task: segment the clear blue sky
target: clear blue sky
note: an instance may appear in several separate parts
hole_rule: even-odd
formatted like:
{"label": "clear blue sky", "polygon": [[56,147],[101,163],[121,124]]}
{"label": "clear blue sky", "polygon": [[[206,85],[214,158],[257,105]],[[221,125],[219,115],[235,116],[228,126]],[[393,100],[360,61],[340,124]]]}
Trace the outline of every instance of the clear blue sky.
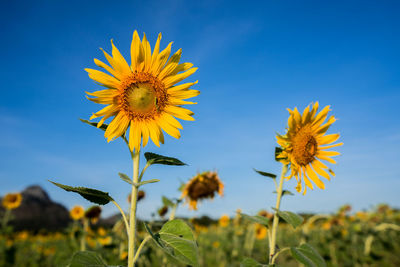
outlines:
{"label": "clear blue sky", "polygon": [[[0,68],[2,95],[0,99],[0,163],[1,195],[11,191],[19,191],[32,184],[38,184],[45,188],[53,199],[70,207],[76,204],[91,205],[75,194],[65,192],[48,183],[47,178],[69,185],[92,187],[109,192],[125,208],[129,187],[118,178],[117,172],[132,173],[131,162],[124,143],[120,140],[107,144],[102,132],[81,123],[78,118],[87,118],[101,106],[86,100],[84,92],[99,89],[83,69],[96,67],[92,58],[103,59],[99,46],[110,52],[110,38],[128,59],[132,31],[145,32],[153,46],[159,31],[163,34],[162,47],[174,40],[173,50],[183,48],[183,59],[200,68],[190,79],[199,81],[195,88],[201,90],[197,105],[190,107],[195,113],[196,122],[183,122],[182,138],[178,140],[168,136],[161,149],[151,144],[143,150],[177,157],[190,165],[183,167],[153,166],[146,174],[146,178],[159,178],[161,182],[143,187],[148,196],[139,206],[139,217],[146,217],[160,206],[161,196],[178,197],[179,180],[185,181],[199,171],[218,170],[225,185],[225,197],[202,203],[198,212],[189,212],[186,206],[178,209],[178,215],[211,215],[232,214],[238,207],[249,214],[274,205],[273,182],[256,174],[252,168],[278,173],[281,166],[273,160],[276,132],[283,133],[288,115],[286,108],[303,108],[316,99],[324,106],[329,104],[338,120],[331,129],[331,133],[339,132],[344,145],[338,149],[342,154],[333,168],[338,175],[321,190],[309,191],[306,196],[299,195],[287,197],[283,202],[283,210],[329,212],[348,202],[358,211],[383,202],[399,207],[400,170],[400,122],[398,109],[400,101],[400,4],[396,1],[215,1],[161,1],[6,1],[0,10],[2,56]],[[106,215],[117,211],[110,203],[105,208]],[[293,191],[296,183],[291,181],[284,186]]]}

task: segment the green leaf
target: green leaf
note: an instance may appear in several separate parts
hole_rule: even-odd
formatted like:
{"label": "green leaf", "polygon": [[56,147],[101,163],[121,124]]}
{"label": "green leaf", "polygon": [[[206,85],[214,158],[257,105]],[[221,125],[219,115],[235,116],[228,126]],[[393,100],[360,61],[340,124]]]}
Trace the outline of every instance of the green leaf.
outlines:
{"label": "green leaf", "polygon": [[326,267],[326,265],[325,261],[313,247],[307,244],[303,244],[298,247],[291,247],[291,253],[294,258],[299,262],[303,264],[308,267]]}
{"label": "green leaf", "polygon": [[81,187],[73,187],[57,183],[49,180],[49,182],[50,182],[59,187],[65,190],[70,192],[74,192],[79,194],[86,199],[92,202],[100,205],[104,205],[108,203],[114,199],[107,193],[99,190],[89,188]]}
{"label": "green leaf", "polygon": [[144,154],[147,161],[149,165],[154,164],[172,165],[179,166],[186,165],[186,164],[175,158],[169,157],[164,156],[149,152],[147,152]]}
{"label": "green leaf", "polygon": [[269,226],[269,219],[265,217],[258,215],[252,216],[242,213],[241,214],[241,215],[244,219],[261,224],[267,227]]}
{"label": "green leaf", "polygon": [[82,251],[84,252],[76,252],[73,256],[70,263],[69,267],[107,267],[107,265],[103,260],[100,255],[94,252],[86,251]]}
{"label": "green leaf", "polygon": [[259,170],[253,168],[253,170],[260,174],[260,175],[272,178],[273,179],[275,179],[277,176],[274,174],[268,173],[263,171],[259,171]]}
{"label": "green leaf", "polygon": [[132,185],[133,185],[133,183],[131,179],[130,179],[128,175],[122,173],[118,173],[121,179],[126,182]]}
{"label": "green leaf", "polygon": [[199,266],[198,259],[198,250],[196,242],[193,234],[190,228],[186,223],[179,219],[175,219],[164,224],[158,234],[153,234],[147,225],[145,224],[146,229],[160,248],[166,253],[170,256],[186,264],[194,266]]}
{"label": "green leaf", "polygon": [[[80,121],[89,125],[93,126],[97,128],[98,123],[96,122],[91,122],[87,120],[81,119],[80,120]],[[108,125],[109,124],[104,124],[104,123],[98,128],[104,131],[107,129]]]}
{"label": "green leaf", "polygon": [[173,206],[175,205],[172,200],[171,200],[168,198],[164,196],[162,196],[162,202],[164,206],[174,207]]}
{"label": "green leaf", "polygon": [[[282,196],[287,195],[294,195],[291,191],[287,190],[283,190],[282,192]],[[274,191],[272,192],[276,194],[278,192]]]}
{"label": "green leaf", "polygon": [[278,157],[279,155],[279,154],[284,150],[280,147],[275,147],[275,160],[279,162],[281,160],[283,159]]}
{"label": "green leaf", "polygon": [[280,217],[295,228],[300,225],[301,225],[304,220],[300,215],[287,211],[278,211],[274,208],[272,208],[276,211],[277,211],[279,217]]}
{"label": "green leaf", "polygon": [[245,258],[241,261],[240,266],[241,267],[259,267],[264,266],[255,260],[251,258]]}
{"label": "green leaf", "polygon": [[146,184],[159,182],[161,180],[157,179],[152,179],[144,181],[137,183],[135,183],[137,187],[139,187]]}

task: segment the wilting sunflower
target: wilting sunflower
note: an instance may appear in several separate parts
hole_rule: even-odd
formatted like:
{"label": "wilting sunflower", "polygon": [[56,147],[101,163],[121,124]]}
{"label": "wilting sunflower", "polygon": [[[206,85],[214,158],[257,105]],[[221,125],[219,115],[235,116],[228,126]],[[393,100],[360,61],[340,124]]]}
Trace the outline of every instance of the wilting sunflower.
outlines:
{"label": "wilting sunflower", "polygon": [[85,218],[89,219],[92,224],[96,224],[98,221],[100,217],[102,210],[100,206],[93,206],[89,208],[85,211],[84,217],[85,215]]}
{"label": "wilting sunflower", "polygon": [[223,183],[219,179],[217,172],[206,171],[202,173],[195,176],[185,185],[183,189],[182,198],[185,197],[187,202],[189,202],[189,207],[192,209],[197,210],[197,204],[199,200],[210,198],[213,199],[216,192],[222,197],[224,187]]}
{"label": "wilting sunflower", "polygon": [[22,201],[22,195],[19,193],[8,193],[10,194],[6,194],[2,200],[2,204],[6,209],[10,210],[15,209],[19,207]]}
{"label": "wilting sunflower", "polygon": [[77,220],[81,220],[79,219],[83,218],[84,214],[84,210],[82,206],[77,206],[79,205],[75,206],[70,210],[70,215],[72,219],[76,221]]}
{"label": "wilting sunflower", "polygon": [[325,150],[343,145],[343,143],[331,144],[339,139],[340,134],[332,134],[326,135],[326,132],[329,128],[336,120],[333,115],[326,119],[331,106],[327,106],[317,113],[319,105],[317,101],[316,103],[306,107],[302,115],[300,114],[296,107],[293,111],[288,109],[290,116],[288,120],[288,128],[285,135],[277,135],[277,142],[282,147],[282,151],[278,157],[281,158],[283,163],[290,164],[290,173],[288,179],[295,176],[298,182],[296,189],[299,193],[302,189],[302,178],[305,184],[303,194],[306,194],[306,187],[313,189],[313,184],[309,181],[311,180],[321,189],[325,188],[324,183],[319,179],[319,175],[330,180],[330,175],[334,176],[334,172],[319,160],[324,160],[334,164],[337,162],[330,157],[339,155],[339,152]]}
{"label": "wilting sunflower", "polygon": [[160,217],[164,217],[167,213],[169,209],[168,210],[168,206],[165,206],[161,207],[158,211],[158,213]]}
{"label": "wilting sunflower", "polygon": [[179,63],[182,52],[181,48],[170,57],[172,41],[161,53],[160,48],[161,33],[158,37],[153,52],[144,33],[142,41],[135,30],[131,44],[131,61],[129,65],[111,40],[112,56],[103,51],[110,66],[96,59],[94,61],[96,65],[108,71],[110,75],[94,69],[84,69],[89,73],[89,77],[108,89],[102,90],[87,94],[94,97],[87,99],[107,106],[92,115],[90,119],[102,117],[97,126],[101,126],[107,118],[114,117],[104,133],[108,142],[123,135],[129,127],[129,147],[140,151],[141,141],[144,148],[150,137],[157,146],[165,141],[161,129],[175,138],[181,137],[178,129],[182,129],[181,125],[174,117],[185,120],[193,121],[193,112],[181,107],[181,105],[196,103],[183,100],[199,95],[200,91],[188,89],[197,82],[175,85],[195,72],[198,68],[192,68],[193,64],[189,63]]}

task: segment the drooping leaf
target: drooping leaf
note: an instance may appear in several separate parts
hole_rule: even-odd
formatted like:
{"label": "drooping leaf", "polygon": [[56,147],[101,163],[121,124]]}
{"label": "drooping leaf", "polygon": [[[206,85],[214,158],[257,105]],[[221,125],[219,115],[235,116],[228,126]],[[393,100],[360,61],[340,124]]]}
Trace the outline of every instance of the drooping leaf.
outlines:
{"label": "drooping leaf", "polygon": [[158,164],[169,165],[180,166],[187,165],[178,159],[172,157],[168,157],[153,153],[149,152],[147,152],[144,154],[148,164]]}
{"label": "drooping leaf", "polygon": [[245,258],[241,261],[240,266],[241,267],[261,267],[264,266],[255,260],[251,258]]}
{"label": "drooping leaf", "polygon": [[303,264],[308,267],[326,267],[326,265],[325,261],[313,247],[307,244],[303,244],[298,247],[292,247],[291,249],[291,253],[294,258],[299,262]]}
{"label": "drooping leaf", "polygon": [[269,219],[265,217],[258,215],[252,216],[242,213],[241,214],[241,215],[244,219],[261,224],[267,227],[268,229],[269,223]]}
{"label": "drooping leaf", "polygon": [[49,180],[49,182],[50,182],[59,187],[67,191],[72,192],[78,193],[80,195],[91,202],[101,205],[104,205],[108,203],[114,199],[107,193],[99,190],[89,188],[81,187],[74,187],[57,183]]}
{"label": "drooping leaf", "polygon": [[[291,191],[287,190],[283,190],[282,192],[282,196],[287,195],[294,195]],[[272,192],[276,194],[278,192],[274,191]]]}
{"label": "drooping leaf", "polygon": [[284,220],[295,228],[300,225],[301,225],[304,220],[304,218],[299,215],[289,211],[278,211],[274,208],[272,208],[276,211],[277,211],[278,216]]}
{"label": "drooping leaf", "polygon": [[256,169],[253,168],[253,170],[260,174],[260,175],[274,179],[276,179],[277,176],[274,174],[262,171],[260,171]]}
{"label": "drooping leaf", "polygon": [[72,258],[69,267],[89,267],[87,266],[94,267],[107,267],[107,265],[101,257],[100,255],[94,252],[86,251],[81,251],[75,253]]}
{"label": "drooping leaf", "polygon": [[158,246],[168,255],[186,264],[194,266],[199,266],[198,259],[198,250],[196,242],[193,234],[190,228],[186,223],[179,219],[175,219],[164,224],[160,231],[156,234],[152,233],[148,226],[145,224],[146,229],[152,237]]}
{"label": "drooping leaf", "polygon": [[[87,120],[81,119],[80,120],[80,121],[89,125],[93,126],[97,128],[98,123],[96,122],[92,122]],[[103,123],[98,129],[100,129],[104,131],[107,129],[108,125],[108,124]]]}
{"label": "drooping leaf", "polygon": [[133,185],[133,183],[131,179],[130,180],[129,176],[123,173],[118,173],[121,179],[126,182],[132,185]]}
{"label": "drooping leaf", "polygon": [[175,205],[172,200],[171,200],[168,198],[164,196],[162,196],[162,202],[164,206],[174,207],[173,206]]}

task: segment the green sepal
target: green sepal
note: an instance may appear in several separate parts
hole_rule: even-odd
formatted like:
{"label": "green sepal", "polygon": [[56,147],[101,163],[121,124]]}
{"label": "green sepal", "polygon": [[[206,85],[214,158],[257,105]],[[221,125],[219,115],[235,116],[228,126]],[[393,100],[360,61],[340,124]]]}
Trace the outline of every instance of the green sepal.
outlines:
{"label": "green sepal", "polygon": [[124,181],[132,185],[133,185],[133,181],[131,180],[129,176],[123,173],[118,173],[119,177]]}
{"label": "green sepal", "polygon": [[103,205],[107,204],[111,201],[113,201],[113,199],[108,193],[98,190],[89,188],[81,187],[74,187],[57,183],[49,180],[49,182],[50,182],[59,187],[67,191],[72,192],[78,193],[80,195],[84,198],[91,202],[95,203],[99,205]]}
{"label": "green sepal", "polygon": [[171,200],[168,198],[164,196],[162,196],[162,202],[164,206],[173,207],[175,205],[172,200]]}
{"label": "green sepal", "polygon": [[[282,196],[287,195],[294,195],[291,191],[287,190],[283,190],[282,192]],[[274,191],[272,192],[275,194],[278,192]]]}

